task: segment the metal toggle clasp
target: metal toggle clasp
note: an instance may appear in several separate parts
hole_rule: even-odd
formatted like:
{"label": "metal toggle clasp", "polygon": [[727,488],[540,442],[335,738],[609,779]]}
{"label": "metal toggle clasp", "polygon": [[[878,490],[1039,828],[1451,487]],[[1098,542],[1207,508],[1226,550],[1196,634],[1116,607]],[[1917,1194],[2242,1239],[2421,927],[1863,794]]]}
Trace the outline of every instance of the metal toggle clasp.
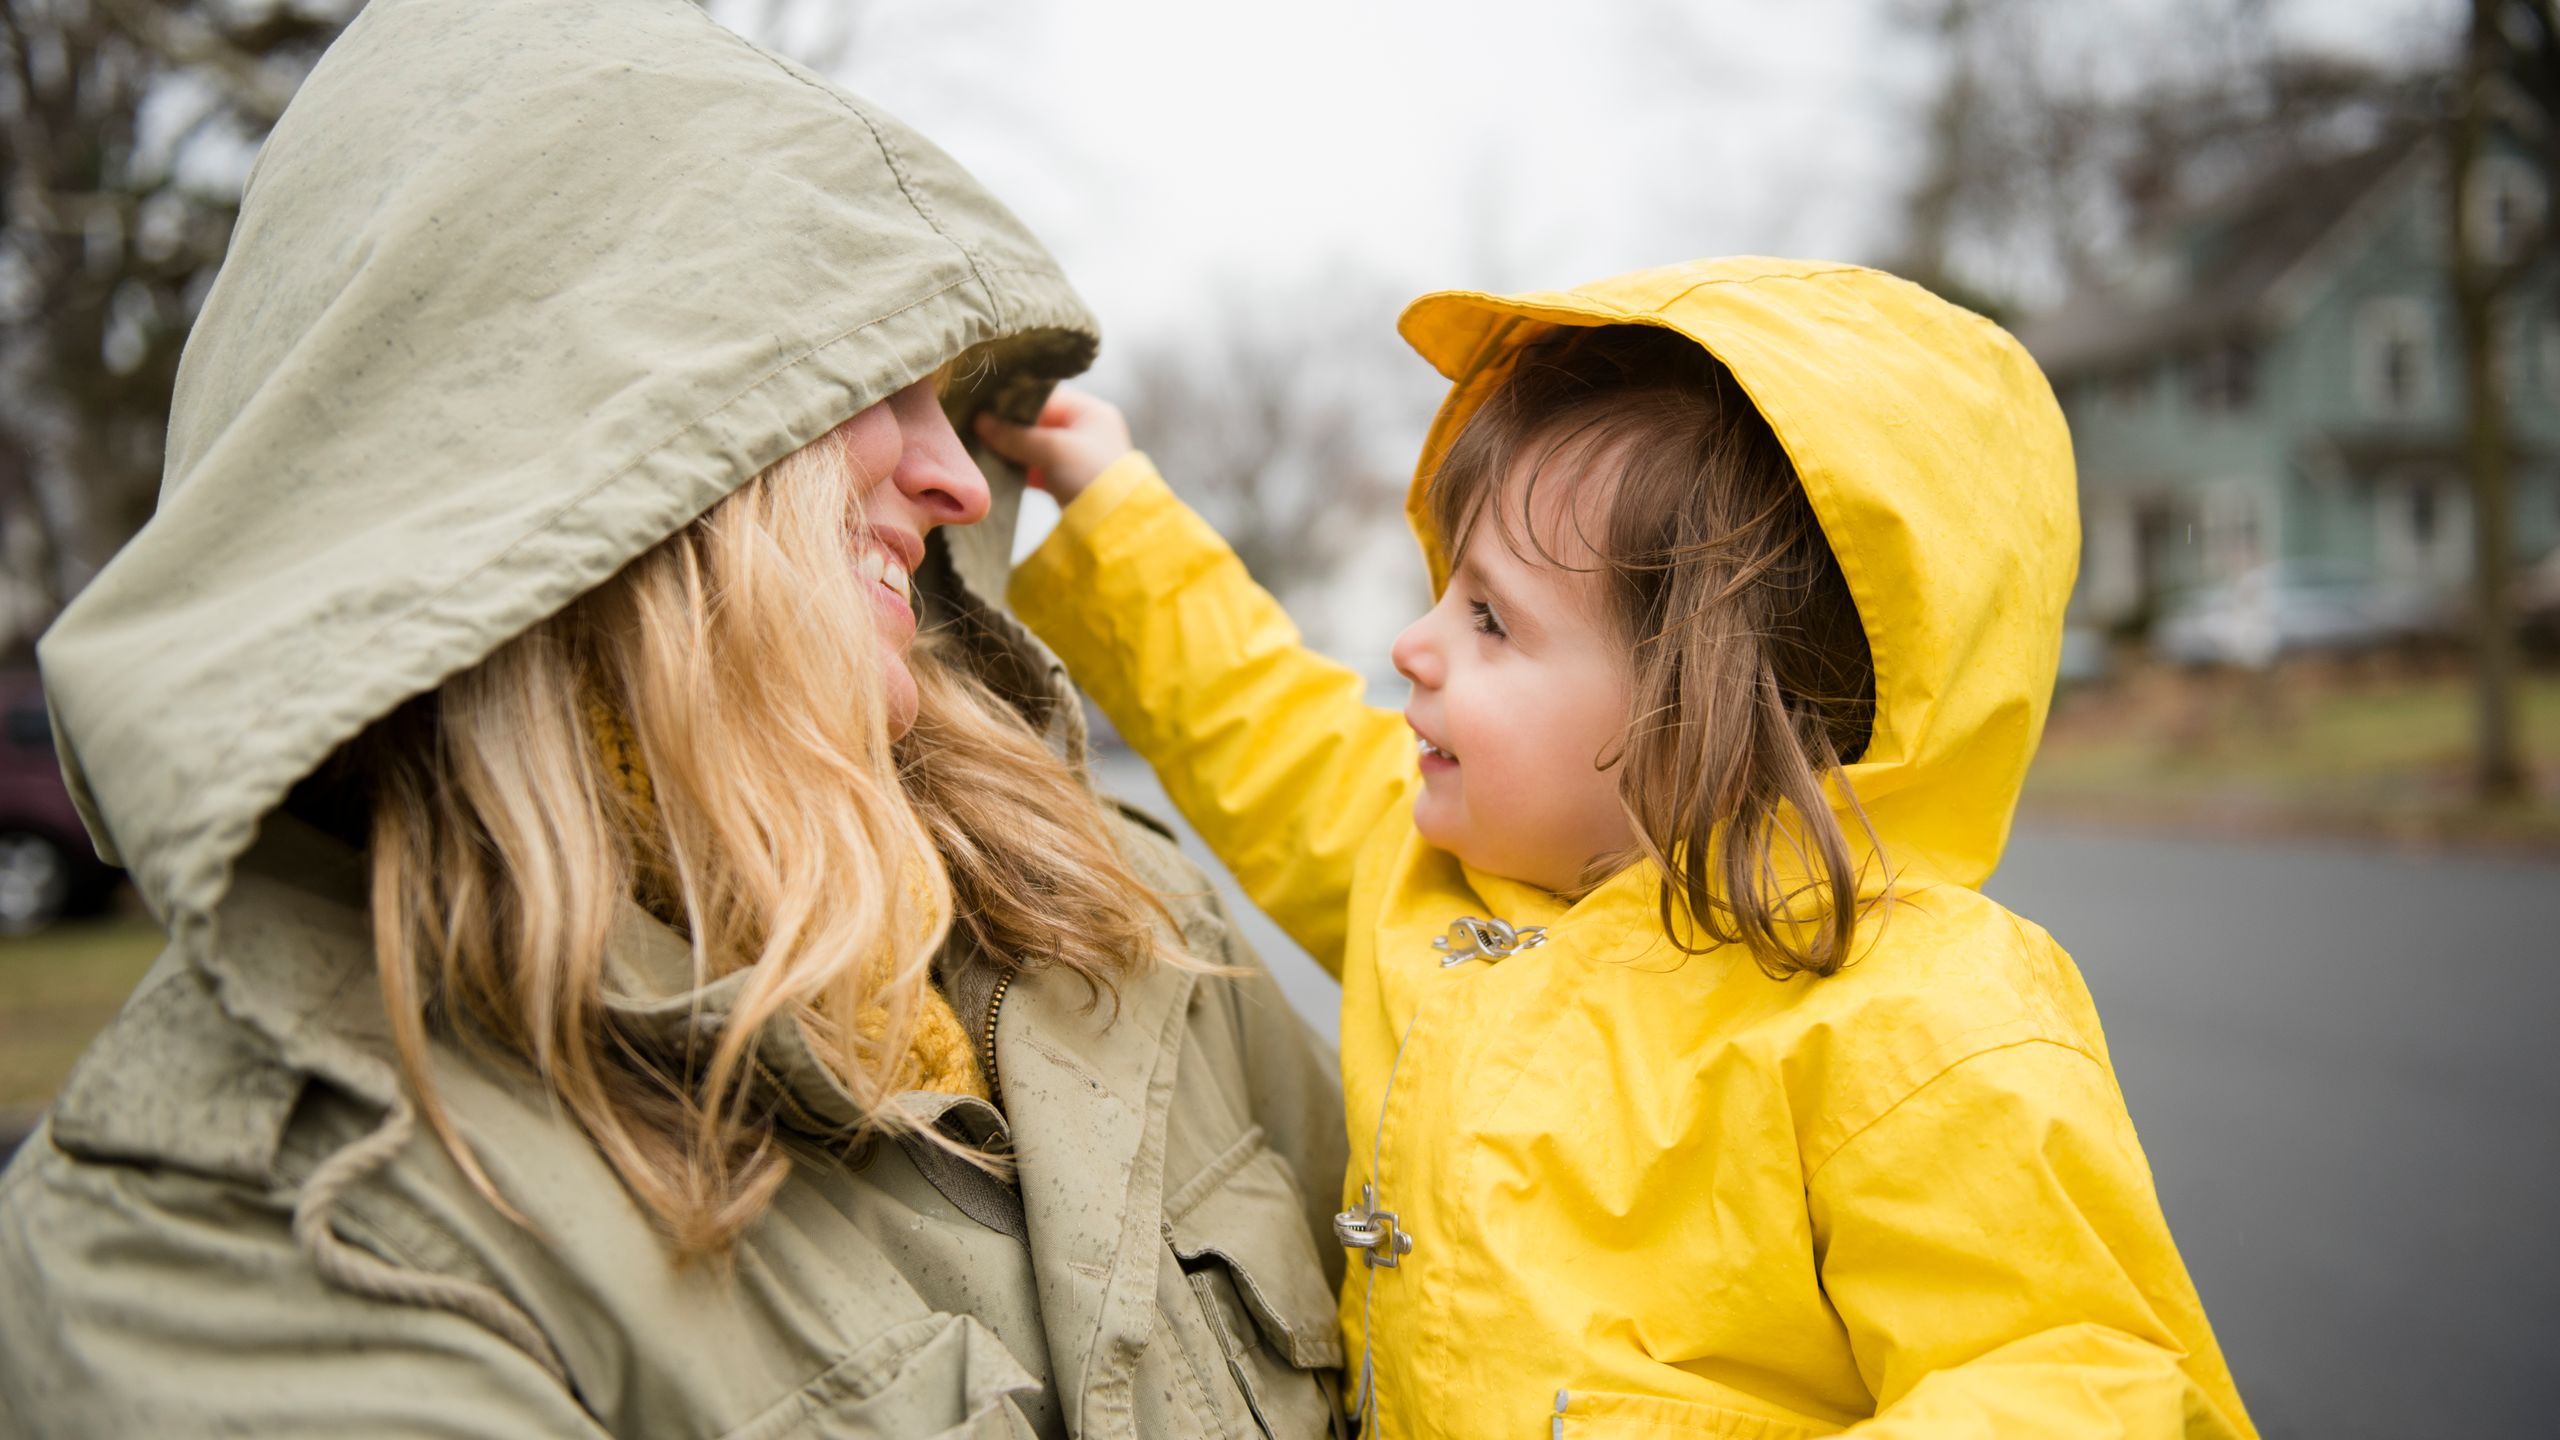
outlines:
{"label": "metal toggle clasp", "polygon": [[1376,1209],[1375,1185],[1364,1184],[1360,1193],[1360,1204],[1353,1209],[1338,1213],[1333,1222],[1338,1240],[1347,1248],[1364,1252],[1365,1263],[1373,1267],[1398,1267],[1400,1256],[1412,1252],[1412,1237],[1398,1228],[1398,1216],[1393,1212]]}
{"label": "metal toggle clasp", "polygon": [[1443,952],[1442,967],[1448,968],[1476,959],[1496,961],[1544,944],[1548,938],[1544,927],[1533,926],[1516,928],[1501,919],[1464,916],[1453,921],[1446,935],[1434,939],[1434,949]]}

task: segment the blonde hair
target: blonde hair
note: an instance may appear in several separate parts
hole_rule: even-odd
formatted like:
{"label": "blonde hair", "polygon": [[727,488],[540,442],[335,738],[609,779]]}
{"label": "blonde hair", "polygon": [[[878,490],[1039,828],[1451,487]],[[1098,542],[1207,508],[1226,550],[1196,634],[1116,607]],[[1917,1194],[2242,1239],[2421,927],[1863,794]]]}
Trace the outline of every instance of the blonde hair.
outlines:
{"label": "blonde hair", "polygon": [[[1741,942],[1771,975],[1831,974],[1849,959],[1860,915],[1858,863],[1824,786],[1833,781],[1854,814],[1856,801],[1843,771],[1869,744],[1875,709],[1874,665],[1853,599],[1790,460],[1769,426],[1727,369],[1688,338],[1655,326],[1563,328],[1526,346],[1453,441],[1426,484],[1425,507],[1445,553],[1454,557],[1488,511],[1505,544],[1561,565],[1526,520],[1550,471],[1607,473],[1614,484],[1596,534],[1585,535],[1618,633],[1632,654],[1632,707],[1623,743],[1601,761],[1618,769],[1618,794],[1636,835],[1636,853],[1604,861],[1604,873],[1641,857],[1661,868],[1658,911],[1666,937],[1690,953]],[[1794,853],[1802,880],[1785,879],[1776,858],[1782,847]]]}
{"label": "blonde hair", "polygon": [[[745,1112],[752,1048],[768,1023],[791,1023],[880,1132],[923,1131],[896,1103],[935,955],[955,926],[984,964],[1075,973],[1095,1003],[1165,949],[1162,907],[1120,856],[1097,799],[1019,713],[920,643],[909,659],[920,702],[914,727],[894,746],[887,737],[872,608],[848,555],[863,478],[833,433],[781,461],[592,593],[379,725],[350,750],[351,771],[367,790],[373,926],[379,976],[402,1069],[431,1128],[484,1196],[507,1207],[443,1107],[427,1065],[431,1030],[458,1033],[531,1065],[683,1255],[723,1251],[769,1202],[790,1164],[764,1117]],[[603,987],[608,935],[626,898],[639,895],[684,921],[700,985],[740,974],[724,1028],[702,1054],[651,1055],[616,1032]],[[587,712],[600,704],[626,717],[647,772],[643,798],[610,770]]]}

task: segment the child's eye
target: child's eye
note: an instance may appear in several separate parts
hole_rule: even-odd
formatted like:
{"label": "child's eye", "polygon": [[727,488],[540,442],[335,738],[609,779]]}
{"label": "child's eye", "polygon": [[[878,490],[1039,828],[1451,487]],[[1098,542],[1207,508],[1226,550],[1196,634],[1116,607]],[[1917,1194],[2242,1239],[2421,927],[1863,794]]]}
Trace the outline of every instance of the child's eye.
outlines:
{"label": "child's eye", "polygon": [[1489,604],[1479,601],[1470,603],[1473,620],[1473,628],[1480,633],[1498,637],[1507,634],[1499,618]]}

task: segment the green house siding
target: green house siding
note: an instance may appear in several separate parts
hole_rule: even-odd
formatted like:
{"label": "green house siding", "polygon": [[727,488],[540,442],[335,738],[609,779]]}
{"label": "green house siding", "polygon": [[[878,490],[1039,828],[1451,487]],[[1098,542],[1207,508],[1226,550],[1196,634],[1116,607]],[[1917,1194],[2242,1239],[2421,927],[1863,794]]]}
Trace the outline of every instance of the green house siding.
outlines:
{"label": "green house siding", "polygon": [[[2440,600],[2458,594],[2470,570],[2470,502],[2463,451],[2463,378],[2450,293],[2440,176],[2426,148],[2407,153],[2360,196],[2327,198],[2341,210],[2318,240],[2274,272],[2252,302],[2199,313],[2190,296],[2213,293],[2203,265],[2226,249],[2208,227],[2150,262],[2183,276],[2188,290],[2154,303],[2185,308],[2176,338],[2094,359],[2087,330],[2072,341],[2077,358],[2054,369],[2079,461],[2086,550],[2074,612],[2085,622],[2138,628],[2178,592],[2274,559],[2301,573],[2349,577]],[[2560,544],[2560,274],[2546,261],[2516,284],[2500,340],[2516,456],[2510,470],[2517,559],[2531,562]]]}

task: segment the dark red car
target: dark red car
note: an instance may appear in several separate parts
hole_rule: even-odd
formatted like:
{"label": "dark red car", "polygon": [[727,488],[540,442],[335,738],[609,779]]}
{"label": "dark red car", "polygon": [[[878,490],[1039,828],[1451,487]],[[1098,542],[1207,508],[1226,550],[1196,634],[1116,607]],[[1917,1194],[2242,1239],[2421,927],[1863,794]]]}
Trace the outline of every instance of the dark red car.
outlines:
{"label": "dark red car", "polygon": [[107,904],[119,872],[98,860],[61,774],[39,677],[31,669],[0,669],[0,935],[31,934],[65,915],[93,913]]}

